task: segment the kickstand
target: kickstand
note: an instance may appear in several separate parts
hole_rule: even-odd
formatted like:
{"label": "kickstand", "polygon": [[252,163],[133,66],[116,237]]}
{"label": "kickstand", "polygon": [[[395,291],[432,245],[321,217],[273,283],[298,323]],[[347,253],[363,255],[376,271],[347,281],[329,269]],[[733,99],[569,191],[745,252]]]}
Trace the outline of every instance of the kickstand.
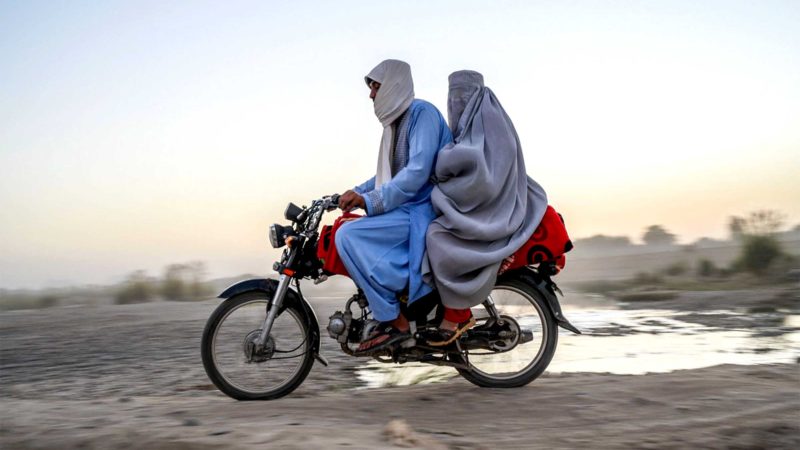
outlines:
{"label": "kickstand", "polygon": [[469,362],[469,352],[467,349],[463,349],[461,346],[460,342],[458,339],[454,341],[459,354],[460,354],[464,364],[468,370],[471,370],[471,366]]}

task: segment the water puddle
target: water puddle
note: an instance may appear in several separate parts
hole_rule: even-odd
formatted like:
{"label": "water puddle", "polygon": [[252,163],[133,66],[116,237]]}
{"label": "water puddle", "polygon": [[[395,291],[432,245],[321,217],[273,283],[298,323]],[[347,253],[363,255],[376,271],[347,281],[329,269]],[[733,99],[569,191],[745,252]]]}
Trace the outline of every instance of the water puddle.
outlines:
{"label": "water puddle", "polygon": [[[584,334],[580,336],[561,330],[557,351],[547,370],[551,373],[584,372],[623,374],[640,374],[699,368],[722,364],[746,365],[796,362],[800,356],[800,316],[777,313],[744,314],[728,310],[693,312],[662,310],[575,309],[566,311],[566,315]],[[386,364],[371,361],[356,372],[367,388],[387,386],[436,383],[457,375],[453,368],[411,363],[402,365]]]}

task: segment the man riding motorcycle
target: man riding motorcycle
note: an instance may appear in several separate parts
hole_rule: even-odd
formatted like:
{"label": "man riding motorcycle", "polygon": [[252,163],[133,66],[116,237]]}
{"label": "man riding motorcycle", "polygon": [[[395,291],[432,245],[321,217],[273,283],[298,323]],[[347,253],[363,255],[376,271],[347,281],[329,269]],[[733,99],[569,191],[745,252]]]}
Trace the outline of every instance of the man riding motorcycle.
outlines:
{"label": "man riding motorcycle", "polygon": [[342,195],[338,206],[347,212],[357,206],[367,211],[367,216],[344,224],[336,233],[335,244],[340,257],[351,277],[364,292],[375,320],[382,322],[359,346],[357,352],[378,351],[410,337],[408,319],[401,313],[399,296],[406,296],[409,305],[433,291],[422,279],[421,270],[425,249],[425,237],[428,226],[436,216],[429,200],[434,185],[430,181],[439,150],[452,140],[451,132],[440,112],[430,103],[414,98],[413,81],[408,63],[387,59],[374,68],[365,78],[373,100],[375,113],[384,128],[381,141],[376,175],[360,185]]}

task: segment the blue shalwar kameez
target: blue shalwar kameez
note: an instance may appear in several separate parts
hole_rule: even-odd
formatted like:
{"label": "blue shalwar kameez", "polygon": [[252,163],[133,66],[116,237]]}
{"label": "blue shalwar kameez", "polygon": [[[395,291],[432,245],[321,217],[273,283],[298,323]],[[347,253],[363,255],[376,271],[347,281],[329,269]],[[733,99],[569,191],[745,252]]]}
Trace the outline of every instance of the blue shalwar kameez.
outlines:
{"label": "blue shalwar kameez", "polygon": [[432,288],[423,282],[421,272],[427,228],[436,216],[432,208],[430,199],[433,186],[430,180],[439,150],[452,141],[452,135],[443,117],[432,104],[415,98],[404,115],[398,120],[396,141],[391,163],[392,179],[375,189],[375,176],[353,190],[364,197],[368,216],[344,224],[336,233],[335,243],[340,256],[352,279],[364,291],[375,319],[382,321],[390,321],[398,317],[400,312],[398,294],[408,291],[409,304],[431,292]]}

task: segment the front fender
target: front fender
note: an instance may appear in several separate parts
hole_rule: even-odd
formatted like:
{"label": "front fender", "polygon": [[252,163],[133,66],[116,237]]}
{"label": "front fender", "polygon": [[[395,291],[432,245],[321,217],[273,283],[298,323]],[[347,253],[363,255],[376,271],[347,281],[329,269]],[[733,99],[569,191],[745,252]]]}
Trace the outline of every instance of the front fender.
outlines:
{"label": "front fender", "polygon": [[[320,333],[318,321],[315,313],[313,309],[306,299],[302,297],[299,293],[290,287],[287,291],[283,304],[283,308],[291,305],[297,307],[302,311],[309,329],[311,347],[315,357],[327,366],[327,362],[319,355],[320,339]],[[250,279],[235,283],[220,293],[218,297],[227,300],[235,296],[249,292],[265,292],[271,301],[279,281],[272,279]]]}
{"label": "front fender", "polygon": [[255,291],[260,291],[268,293],[274,293],[274,291],[277,286],[277,281],[270,279],[250,279],[235,283],[227,288],[222,293],[218,294],[218,298],[227,299],[246,292]]}

